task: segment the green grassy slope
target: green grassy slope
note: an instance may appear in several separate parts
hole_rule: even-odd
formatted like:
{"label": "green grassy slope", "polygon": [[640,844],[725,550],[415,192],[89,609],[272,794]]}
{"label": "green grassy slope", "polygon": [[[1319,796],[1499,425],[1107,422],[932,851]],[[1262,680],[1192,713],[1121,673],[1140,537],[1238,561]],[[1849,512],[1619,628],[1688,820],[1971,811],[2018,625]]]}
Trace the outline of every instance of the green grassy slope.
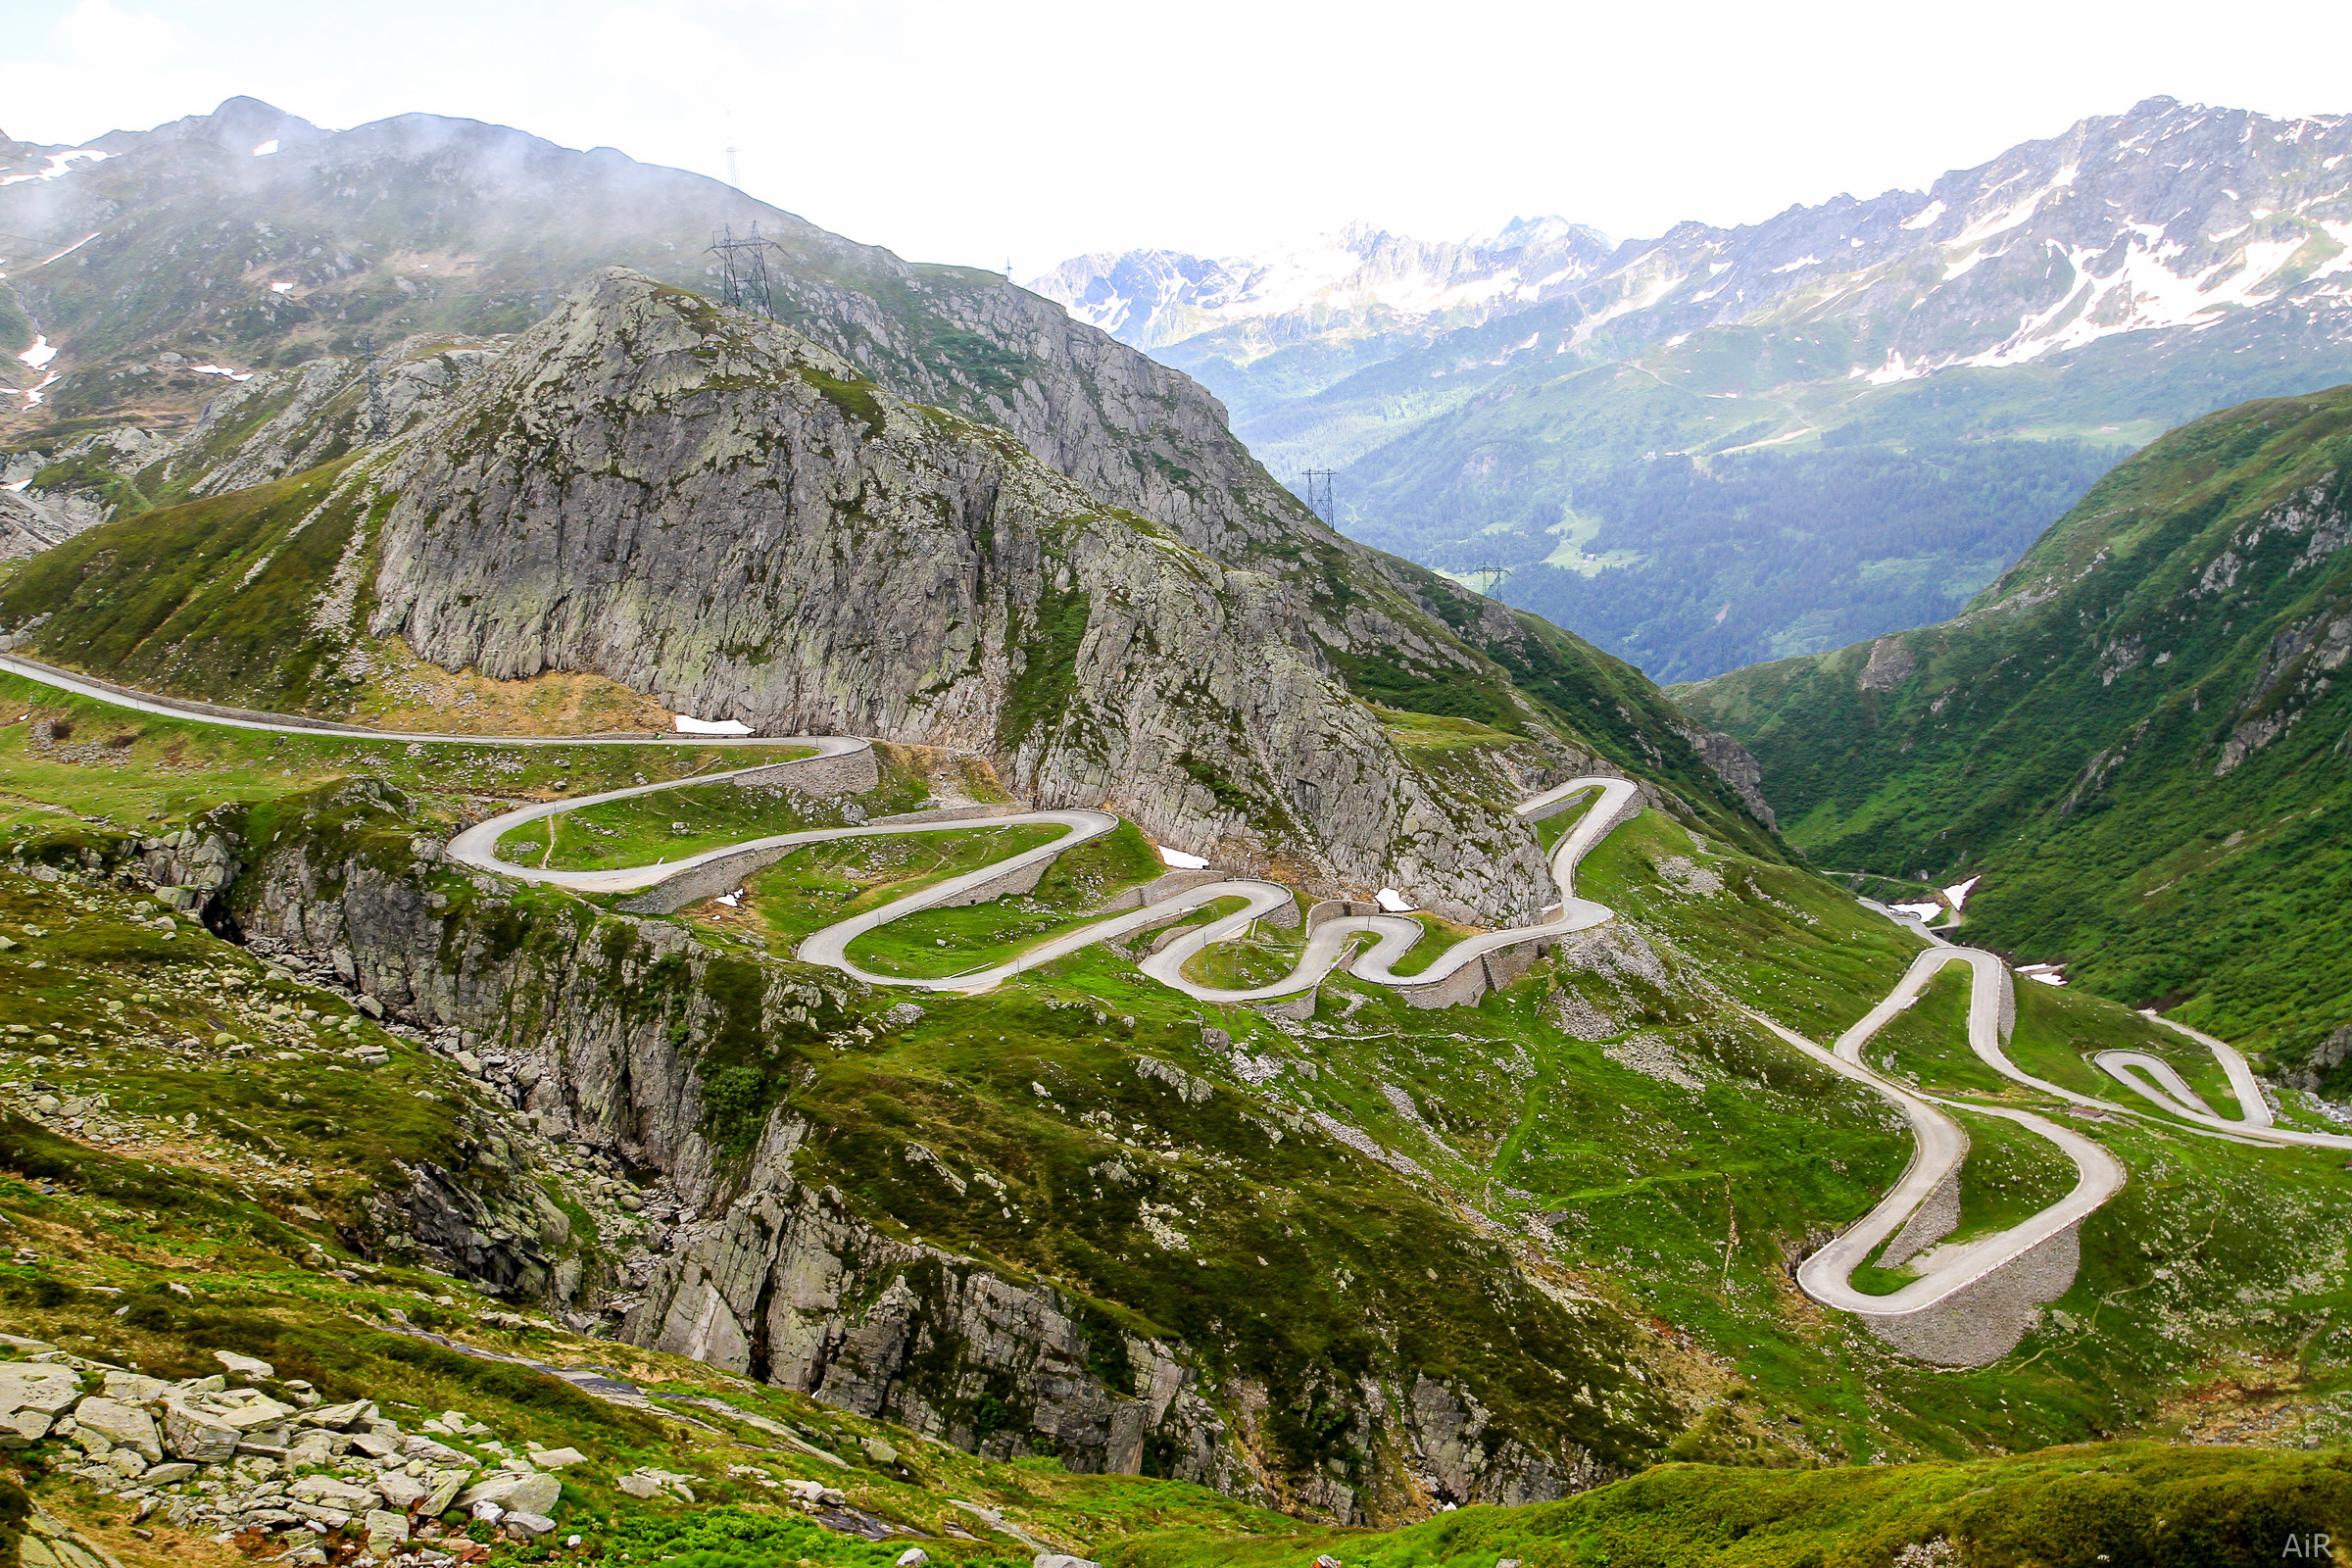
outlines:
{"label": "green grassy slope", "polygon": [[2344,1457],[2195,1450],[2120,1445],[2048,1450],[2008,1459],[1782,1474],[1673,1465],[1566,1501],[1525,1509],[1475,1508],[1390,1534],[1317,1533],[1247,1542],[1197,1531],[1167,1532],[1118,1544],[1104,1553],[1110,1568],[1246,1568],[1302,1563],[1327,1550],[1354,1568],[1486,1568],[1499,1559],[1537,1568],[1607,1563],[1613,1568],[1690,1568],[1704,1564],[1761,1568],[1877,1568],[1884,1564],[1968,1564],[1972,1568],[2086,1568],[2107,1563],[2215,1567],[2307,1560],[2330,1549],[2314,1537],[2341,1538],[2352,1517],[2352,1465]]}
{"label": "green grassy slope", "polygon": [[80,534],[36,558],[0,586],[0,620],[19,628],[41,622],[34,641],[42,655],[104,672],[126,682],[288,710],[340,710],[350,695],[327,662],[337,643],[314,625],[315,611],[367,510],[356,487],[343,485],[348,460],[274,483],[130,516]]}
{"label": "green grassy slope", "polygon": [[1826,867],[1938,880],[1984,875],[1967,907],[1969,936],[2030,958],[2066,958],[2076,980],[2123,1001],[2177,1008],[2183,1021],[2294,1057],[2352,1017],[2352,861],[2338,819],[2352,798],[2343,756],[2352,704],[2337,673],[2352,636],[2352,557],[2342,553],[2352,496],[2352,388],[2233,408],[2180,429],[2115,470],[1958,620],[1830,654],[1748,668],[1676,692],[1691,712],[1751,746],[1788,837]]}
{"label": "green grassy slope", "polygon": [[[1474,1392],[1498,1431],[1541,1448],[1572,1441],[1620,1471],[1666,1457],[1768,1469],[1973,1454],[2169,1429],[2168,1402],[2227,1375],[2320,1417],[2345,1403],[2344,1292],[2329,1272],[2343,1179],[2330,1158],[2101,1125],[2134,1181],[2083,1229],[2083,1273],[2043,1329],[1996,1367],[1950,1374],[1909,1362],[1794,1295],[1788,1270],[1811,1238],[1865,1211],[1903,1166],[1908,1141],[1878,1102],[1788,1053],[1738,1011],[1753,1004],[1823,1040],[1858,1018],[1904,968],[1914,942],[1818,878],[1648,812],[1608,836],[1579,881],[1622,918],[1480,1005],[1431,1014],[1343,978],[1302,1021],[1189,1005],[1107,948],[1062,959],[984,997],[927,997],[915,1023],[881,1026],[900,994],[858,995],[838,1026],[745,1041],[726,1029],[682,1030],[718,1141],[742,1149],[771,1108],[806,1122],[793,1169],[891,1236],[917,1237],[1013,1281],[1050,1281],[1086,1318],[1183,1344],[1211,1390],[1258,1391],[1254,1450],[1278,1477],[1319,1471],[1373,1489],[1390,1518],[1427,1508],[1386,1470],[1385,1434],[1347,1396],[1414,1372]],[[451,1282],[406,1267],[387,1244],[355,1260],[368,1195],[427,1158],[466,1181],[517,1181],[480,1153],[495,1123],[453,1063],[354,1021],[390,1058],[371,1072],[328,1069],[349,1005],[287,983],[189,922],[163,941],[109,877],[126,835],[89,806],[237,823],[264,861],[340,864],[354,854],[443,898],[450,943],[565,954],[610,951],[620,922],[561,893],[483,901],[469,879],[413,858],[470,805],[398,748],[227,737],[208,749],[168,721],[108,755],[59,758],[30,723],[89,708],[31,694],[0,744],[20,827],[0,878],[0,1082],[111,1097],[107,1121],[80,1138],[25,1131],[0,1150],[0,1200],[45,1261],[13,1271],[12,1332],[96,1335],[101,1348],[172,1367],[230,1332],[331,1391],[409,1377],[395,1397],[525,1423],[540,1419],[438,1366],[404,1374],[364,1332],[398,1305],[415,1320],[553,1359],[591,1358],[649,1382],[747,1399],[833,1447],[873,1432],[919,1455],[911,1474],[858,1474],[864,1505],[936,1524],[943,1494],[1015,1503],[1032,1526],[1105,1557],[1138,1531],[1201,1528],[1133,1548],[1248,1556],[1250,1536],[1298,1528],[1161,1482],[1066,1477],[1050,1456],[997,1467],[621,1347],[433,1309]],[[564,1418],[525,1429],[592,1450],[577,1503],[605,1561],[738,1528],[723,1509],[695,1524],[608,1496],[612,1477],[648,1461],[697,1476],[698,1493],[783,1529],[731,1454],[688,1434],[584,1433]],[[2018,1470],[1965,1471],[1958,1494],[1926,1470],[1859,1513],[1838,1512],[1802,1478],[1727,1485],[1821,1540],[1923,1521],[1957,1530],[1956,1497]],[[2146,1040],[2154,1030],[2097,999],[2025,987],[2018,1033],[2051,1054]],[[819,977],[738,944],[677,1013],[691,1019],[761,977]],[[166,1269],[200,1293],[155,1329],[116,1322],[89,1287],[142,1292]],[[1661,1523],[1641,1503],[1608,1539],[1701,1562],[1698,1512]],[[1133,844],[1110,843],[1029,903],[1075,903],[1138,870]],[[1942,1004],[1924,1008],[1906,1058],[1934,1080]],[[858,1546],[793,1536],[787,1560],[856,1563]],[[988,1175],[1002,1201],[968,1202],[938,1171]],[[1590,1515],[1511,1514],[1534,1561],[1553,1521]],[[416,794],[333,783],[378,763]],[[1348,1536],[1342,1559],[1429,1546]],[[939,929],[973,946],[1004,941],[999,923]],[[681,932],[715,950],[720,927],[688,910]],[[231,1043],[157,1054],[146,1034]],[[591,1251],[626,1245],[570,1216]],[[357,1282],[298,1264],[323,1252]],[[1328,1134],[1353,1128],[1378,1158]],[[940,1163],[908,1162],[911,1136]]]}

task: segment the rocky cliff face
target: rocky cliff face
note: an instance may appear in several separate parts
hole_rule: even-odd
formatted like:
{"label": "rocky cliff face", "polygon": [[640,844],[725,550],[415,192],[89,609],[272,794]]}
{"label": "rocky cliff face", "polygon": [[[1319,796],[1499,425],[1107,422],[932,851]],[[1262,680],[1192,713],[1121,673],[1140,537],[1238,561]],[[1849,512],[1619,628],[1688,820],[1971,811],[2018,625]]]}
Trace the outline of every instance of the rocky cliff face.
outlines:
{"label": "rocky cliff face", "polygon": [[1460,908],[1533,913],[1545,894],[1533,840],[1499,815],[1434,790],[1336,680],[1326,650],[1416,642],[1415,628],[1369,608],[1338,624],[1281,577],[1224,565],[1144,519],[1109,509],[989,428],[894,399],[818,346],[632,274],[609,272],[368,473],[383,521],[349,557],[366,577],[368,634],[400,638],[435,663],[512,678],[552,668],[601,671],[685,711],[739,718],[764,732],[847,732],[1008,756],[1017,788],[1051,804],[1114,804],[1161,838],[1211,853],[1286,854],[1357,886],[1396,875]]}
{"label": "rocky cliff face", "polygon": [[[449,1159],[413,1169],[408,1189],[383,1192],[355,1242],[439,1265],[622,1334],[999,1457],[1052,1451],[1072,1469],[1169,1476],[1341,1521],[1424,1512],[1439,1501],[1541,1501],[1605,1480],[1676,1418],[1633,1363],[1636,1343],[1610,1309],[1528,1290],[1500,1251],[1460,1313],[1544,1365],[1508,1374],[1580,1391],[1572,1401],[1499,1414],[1524,1390],[1490,1386],[1434,1353],[1415,1310],[1387,1302],[1387,1274],[1289,1283],[1384,1321],[1394,1313],[1405,1337],[1351,1370],[1252,1366],[1237,1352],[1224,1304],[1179,1313],[1215,1341],[1200,1345],[1146,1325],[1179,1304],[1152,1297],[1112,1303],[1044,1275],[921,1240],[922,1183],[975,1204],[1076,1208],[1088,1187],[1163,1183],[1163,1177],[1120,1165],[1121,1145],[1105,1136],[1091,1168],[1054,1171],[1008,1148],[998,1156],[1009,1180],[941,1158],[919,1135],[892,1134],[882,1162],[919,1185],[915,1200],[877,1205],[871,1178],[842,1159],[864,1053],[924,1017],[921,1005],[888,1007],[835,976],[712,953],[674,923],[612,914],[447,865],[439,825],[399,792],[363,778],[283,805],[265,843],[245,844],[235,811],[153,847],[144,864],[211,917],[311,981],[347,988],[391,1028],[446,1054],[474,1078],[481,1105],[459,1105]],[[1242,1128],[1279,1125],[1252,1091],[1199,1078],[1140,1050],[1164,1024],[1093,1012],[1075,1026],[1102,1036],[1134,1088]],[[776,1086],[747,1120],[722,1107],[724,1064],[750,1060]],[[1399,1189],[1379,1200],[1424,1212],[1424,1200]],[[1427,1204],[1427,1224],[1451,1237],[1449,1210]],[[1489,1298],[1509,1307],[1509,1333],[1486,1315]],[[1315,1426],[1299,1428],[1302,1370]],[[545,1194],[589,1216],[583,1227]]]}

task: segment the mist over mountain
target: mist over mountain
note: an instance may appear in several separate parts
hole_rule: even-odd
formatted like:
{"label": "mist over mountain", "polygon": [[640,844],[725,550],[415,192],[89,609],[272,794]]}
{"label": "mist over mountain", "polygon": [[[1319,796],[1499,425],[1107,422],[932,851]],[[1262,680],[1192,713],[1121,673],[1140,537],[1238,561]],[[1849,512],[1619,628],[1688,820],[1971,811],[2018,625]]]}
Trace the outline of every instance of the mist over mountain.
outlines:
{"label": "mist over mountain", "polygon": [[[2352,375],[2352,126],[2344,116],[2285,120],[2155,98],[1913,190],[1792,208],[1761,223],[1726,229],[1695,222],[1544,270],[1467,247],[1387,245],[1384,256],[1433,258],[1419,272],[1381,283],[1396,300],[1476,298],[1475,321],[1371,303],[1319,329],[1285,296],[1236,294],[1217,279],[1277,274],[1273,262],[1229,261],[1144,311],[1134,256],[1074,262],[1035,285],[1200,379],[1232,407],[1237,431],[1277,473],[1336,466],[1340,524],[1353,535],[1463,575],[1546,614],[1669,680],[1826,648],[1950,613],[2021,553],[2117,457],[2181,421],[2252,397],[2306,391]],[[1659,523],[1653,464],[1675,463],[1684,499],[1671,530]],[[1474,284],[1452,257],[1486,257]]]}

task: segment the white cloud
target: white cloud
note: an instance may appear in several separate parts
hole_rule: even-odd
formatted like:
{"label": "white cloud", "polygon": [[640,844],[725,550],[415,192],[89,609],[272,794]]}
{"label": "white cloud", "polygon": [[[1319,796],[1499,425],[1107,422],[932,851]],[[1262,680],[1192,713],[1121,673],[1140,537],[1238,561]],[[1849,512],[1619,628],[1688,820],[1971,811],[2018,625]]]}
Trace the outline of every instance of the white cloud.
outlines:
{"label": "white cloud", "polygon": [[1438,237],[1491,229],[1511,214],[1559,213],[1622,235],[1654,235],[1681,219],[1750,222],[1791,203],[1910,186],[2156,92],[2279,113],[2343,112],[2352,101],[2328,50],[2277,48],[2277,38],[2331,34],[2335,0],[2279,0],[2260,29],[2118,27],[2098,10],[1987,0],[1957,29],[1947,13],[1825,0],[1791,27],[1785,10],[1700,0],[1661,32],[1653,10],[1551,0],[1364,1],[1344,11],[1299,0],[1197,0],[1183,7],[1103,6],[1099,0],[405,0],[400,8],[270,0],[14,0],[6,129],[22,137],[78,143],[117,125],[150,125],[246,92],[331,126],[415,109],[506,122],[575,147],[601,144],[721,176],[731,140],[748,189],[835,229],[914,257],[1034,271],[1078,251],[1152,242],[1222,254],[1363,218]]}

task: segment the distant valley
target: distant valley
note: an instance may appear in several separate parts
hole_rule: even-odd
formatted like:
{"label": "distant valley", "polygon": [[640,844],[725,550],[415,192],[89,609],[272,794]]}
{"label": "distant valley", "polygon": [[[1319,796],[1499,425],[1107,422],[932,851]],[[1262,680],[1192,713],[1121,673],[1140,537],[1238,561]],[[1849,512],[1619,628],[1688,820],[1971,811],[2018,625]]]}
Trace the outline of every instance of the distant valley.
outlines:
{"label": "distant valley", "polygon": [[1799,208],[1739,229],[1686,222],[1658,239],[1618,243],[1561,220],[1516,222],[1485,241],[1436,245],[1358,227],[1318,250],[1218,262],[1157,251],[1078,258],[1031,286],[1202,381],[1233,410],[1236,430],[1279,476],[1331,466],[1340,527],[1549,616],[1668,682],[1828,648],[1948,615],[2002,570],[2113,462],[2166,429],[2223,406],[2352,380],[2352,119],[2284,120],[2154,98],[1913,190]]}

